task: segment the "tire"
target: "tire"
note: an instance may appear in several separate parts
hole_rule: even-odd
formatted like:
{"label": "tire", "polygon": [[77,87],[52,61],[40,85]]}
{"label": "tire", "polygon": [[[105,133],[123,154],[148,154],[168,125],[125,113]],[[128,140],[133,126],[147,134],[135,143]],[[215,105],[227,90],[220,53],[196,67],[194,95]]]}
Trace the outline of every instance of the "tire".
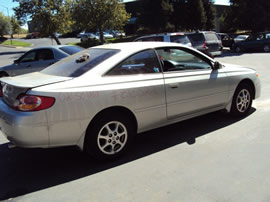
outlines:
{"label": "tire", "polygon": [[234,94],[231,108],[230,113],[232,115],[237,117],[246,116],[249,112],[251,108],[252,104],[253,93],[250,86],[247,84],[243,83],[238,86]]}
{"label": "tire", "polygon": [[264,45],[264,52],[270,52],[270,45]]}
{"label": "tire", "polygon": [[241,53],[242,51],[242,50],[238,45],[236,48],[235,46],[235,50],[237,53]]}
{"label": "tire", "polygon": [[131,144],[132,141],[135,134],[135,129],[134,125],[131,120],[123,114],[116,115],[104,114],[95,119],[88,128],[86,134],[84,146],[86,153],[98,160],[113,160],[124,154]]}
{"label": "tire", "polygon": [[10,76],[5,72],[0,72],[0,78]]}

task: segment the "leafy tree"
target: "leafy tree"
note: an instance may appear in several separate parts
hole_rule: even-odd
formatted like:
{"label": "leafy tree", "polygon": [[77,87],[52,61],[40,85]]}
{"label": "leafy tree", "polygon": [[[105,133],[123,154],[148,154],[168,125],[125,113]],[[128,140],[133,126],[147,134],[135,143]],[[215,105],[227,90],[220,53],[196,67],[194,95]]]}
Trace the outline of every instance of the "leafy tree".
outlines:
{"label": "leafy tree", "polygon": [[106,30],[122,30],[124,25],[127,23],[131,15],[127,13],[125,9],[125,5],[123,3],[119,3],[118,0],[76,0],[74,4],[73,11],[73,16],[78,26],[87,30],[98,30],[100,34],[100,39],[103,44],[104,39],[103,32]]}
{"label": "leafy tree", "polygon": [[71,14],[72,0],[22,0],[13,0],[19,3],[18,7],[14,8],[15,15],[20,21],[26,23],[27,19],[31,18],[34,25],[43,35],[48,36],[52,35],[58,44],[60,44],[59,40],[55,37],[54,33],[59,32],[64,33],[70,31],[70,26],[74,23],[72,19]]}
{"label": "leafy tree", "polygon": [[6,34],[8,34],[9,27],[8,18],[9,17],[5,16],[1,11],[0,13],[0,36],[2,36]]}
{"label": "leafy tree", "polygon": [[212,0],[203,0],[203,6],[205,10],[206,18],[205,28],[206,30],[210,30],[215,28],[215,24],[216,10],[215,8]]}
{"label": "leafy tree", "polygon": [[233,20],[240,29],[246,30],[250,30],[254,32],[263,31],[269,30],[270,28],[270,11],[269,13],[270,7],[270,1],[268,0],[255,0],[257,1],[251,0],[230,0],[232,9],[231,10],[229,17],[228,15],[229,20]]}
{"label": "leafy tree", "polygon": [[183,31],[184,30],[188,27],[189,20],[188,20],[189,18],[187,10],[188,10],[188,2],[185,0],[174,0],[173,2],[172,0],[173,8],[173,12],[171,17],[171,21],[174,25],[175,27],[175,31],[179,31],[179,30]]}
{"label": "leafy tree", "polygon": [[139,18],[139,22],[141,25],[150,29],[150,32],[157,33],[155,32],[169,31],[172,27],[169,20],[173,12],[173,4],[168,0],[144,0],[142,7],[142,12]]}
{"label": "leafy tree", "polygon": [[189,18],[187,28],[191,30],[202,30],[205,26],[207,20],[205,10],[203,6],[203,4],[202,0],[188,0],[188,14]]}
{"label": "leafy tree", "polygon": [[10,21],[11,25],[11,30],[13,34],[19,34],[21,30],[20,23],[14,16],[12,16]]}

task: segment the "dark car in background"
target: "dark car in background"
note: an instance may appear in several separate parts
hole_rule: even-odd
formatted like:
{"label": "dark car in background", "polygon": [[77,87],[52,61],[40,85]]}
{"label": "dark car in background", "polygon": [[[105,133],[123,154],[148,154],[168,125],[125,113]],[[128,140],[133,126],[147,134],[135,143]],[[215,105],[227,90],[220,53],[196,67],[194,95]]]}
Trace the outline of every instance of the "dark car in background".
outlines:
{"label": "dark car in background", "polygon": [[234,49],[237,52],[244,52],[255,51],[259,51],[270,52],[270,32],[265,32],[261,33],[254,33],[250,35],[247,39],[235,44]]}
{"label": "dark car in background", "polygon": [[211,31],[198,31],[200,32],[188,33],[187,35],[189,38],[191,42],[193,47],[206,54],[212,57],[219,56],[222,54],[223,47],[221,41],[216,33]]}
{"label": "dark car in background", "polygon": [[192,46],[191,42],[185,33],[181,33],[181,32],[179,33],[168,33],[154,34],[140,37],[134,40],[135,41],[139,42],[144,41],[154,41],[167,42],[171,42],[178,43],[189,46]]}

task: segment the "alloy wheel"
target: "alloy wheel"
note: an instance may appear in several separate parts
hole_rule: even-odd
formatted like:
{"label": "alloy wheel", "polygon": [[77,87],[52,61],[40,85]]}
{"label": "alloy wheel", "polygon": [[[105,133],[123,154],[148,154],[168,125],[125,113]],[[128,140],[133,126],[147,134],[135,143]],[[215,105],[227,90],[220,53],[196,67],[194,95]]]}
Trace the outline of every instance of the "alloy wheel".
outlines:
{"label": "alloy wheel", "polygon": [[246,89],[242,89],[238,94],[236,101],[236,103],[238,111],[243,113],[244,112],[248,109],[251,101],[251,97],[250,92]]}
{"label": "alloy wheel", "polygon": [[117,121],[112,121],[110,122],[105,124],[100,130],[97,137],[97,141],[98,147],[100,151],[108,155],[113,155],[121,151],[125,146],[127,142],[128,136],[128,132],[126,127],[121,122]]}

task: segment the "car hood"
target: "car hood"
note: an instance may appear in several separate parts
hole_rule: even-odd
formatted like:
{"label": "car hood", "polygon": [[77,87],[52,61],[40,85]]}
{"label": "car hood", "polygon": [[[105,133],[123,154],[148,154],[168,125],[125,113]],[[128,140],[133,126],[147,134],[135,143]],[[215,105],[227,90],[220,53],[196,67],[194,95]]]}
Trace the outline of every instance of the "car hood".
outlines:
{"label": "car hood", "polygon": [[9,85],[10,85],[21,88],[32,88],[42,86],[49,84],[61,82],[65,81],[70,80],[73,78],[71,77],[64,77],[49,75],[38,72],[33,72],[35,73],[31,73],[13,77],[4,77],[0,79],[0,81]]}
{"label": "car hood", "polygon": [[227,72],[256,72],[255,70],[251,68],[238,65],[232,64],[230,64],[222,63],[224,71]]}

